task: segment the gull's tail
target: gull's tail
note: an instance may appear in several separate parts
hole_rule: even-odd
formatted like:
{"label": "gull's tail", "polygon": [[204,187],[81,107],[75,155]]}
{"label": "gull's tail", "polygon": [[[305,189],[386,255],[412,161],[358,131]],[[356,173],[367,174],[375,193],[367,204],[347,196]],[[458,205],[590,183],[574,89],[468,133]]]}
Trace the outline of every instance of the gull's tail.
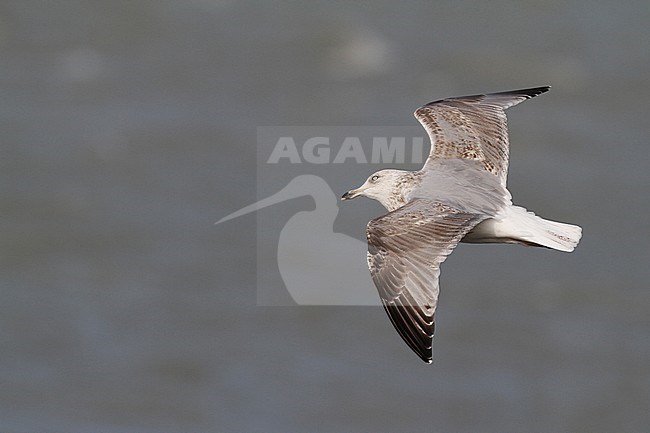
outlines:
{"label": "gull's tail", "polygon": [[547,220],[540,217],[522,207],[516,206],[509,206],[501,219],[492,219],[484,221],[473,229],[462,241],[472,243],[516,243],[531,246],[540,246],[566,252],[572,252],[578,244],[582,235],[582,228],[574,225]]}

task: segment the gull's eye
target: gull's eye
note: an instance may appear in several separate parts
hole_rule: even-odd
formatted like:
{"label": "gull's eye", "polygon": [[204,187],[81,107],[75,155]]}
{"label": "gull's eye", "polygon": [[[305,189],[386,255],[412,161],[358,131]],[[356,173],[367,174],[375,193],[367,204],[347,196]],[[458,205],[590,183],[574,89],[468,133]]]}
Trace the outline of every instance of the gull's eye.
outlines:
{"label": "gull's eye", "polygon": [[372,183],[373,182],[376,182],[379,178],[381,176],[377,175],[373,175],[371,178]]}

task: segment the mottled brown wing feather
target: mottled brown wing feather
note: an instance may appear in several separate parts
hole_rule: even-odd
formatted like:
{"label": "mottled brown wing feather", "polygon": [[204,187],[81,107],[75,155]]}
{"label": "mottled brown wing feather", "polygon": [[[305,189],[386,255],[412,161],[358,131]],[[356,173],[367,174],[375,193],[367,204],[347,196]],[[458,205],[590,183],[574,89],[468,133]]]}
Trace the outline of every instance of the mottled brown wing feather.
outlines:
{"label": "mottled brown wing feather", "polygon": [[412,350],[428,363],[432,361],[432,339],[435,327],[434,317],[438,298],[440,265],[460,241],[463,236],[486,217],[481,215],[465,213],[440,203],[422,199],[417,199],[404,206],[383,216],[370,221],[367,228],[368,250],[368,264],[372,278],[376,286],[385,309],[396,330]]}
{"label": "mottled brown wing feather", "polygon": [[484,169],[498,177],[505,186],[508,171],[509,149],[507,122],[505,111],[508,108],[547,91],[549,86],[505,92],[450,98],[432,102],[417,109],[414,114],[430,136],[431,149],[427,164],[432,160],[458,158],[482,161]]}

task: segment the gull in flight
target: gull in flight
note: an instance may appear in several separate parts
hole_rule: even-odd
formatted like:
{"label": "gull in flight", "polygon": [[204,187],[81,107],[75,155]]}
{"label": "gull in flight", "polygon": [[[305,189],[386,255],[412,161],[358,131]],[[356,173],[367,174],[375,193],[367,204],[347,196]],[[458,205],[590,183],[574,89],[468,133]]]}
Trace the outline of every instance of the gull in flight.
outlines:
{"label": "gull in flight", "polygon": [[417,109],[414,114],[428,133],[431,143],[430,154],[421,170],[415,172],[389,169],[375,172],[359,188],[348,191],[342,197],[343,201],[364,196],[378,201],[390,212],[369,222],[367,226],[368,253],[367,258],[369,270],[384,307],[394,327],[409,347],[428,363],[432,363],[432,342],[435,325],[435,313],[438,299],[440,266],[459,242],[478,243],[505,243],[544,247],[567,252],[573,251],[581,238],[582,230],[579,226],[546,220],[512,203],[512,197],[506,186],[509,152],[506,109],[548,91],[549,86],[497,93],[449,98],[429,103]]}

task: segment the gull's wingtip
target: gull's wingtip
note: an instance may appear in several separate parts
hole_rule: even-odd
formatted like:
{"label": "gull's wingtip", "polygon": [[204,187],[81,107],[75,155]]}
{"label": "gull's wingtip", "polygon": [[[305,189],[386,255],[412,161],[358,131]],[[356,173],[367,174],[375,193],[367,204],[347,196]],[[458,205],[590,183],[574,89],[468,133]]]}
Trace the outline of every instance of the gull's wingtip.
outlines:
{"label": "gull's wingtip", "polygon": [[432,348],[430,347],[427,348],[423,347],[416,350],[414,349],[422,361],[427,364],[432,364],[433,360],[432,359]]}
{"label": "gull's wingtip", "polygon": [[531,98],[547,92],[551,89],[551,85],[544,85],[546,86],[542,86],[528,89],[524,89],[524,91],[523,91],[527,96]]}
{"label": "gull's wingtip", "polygon": [[529,99],[542,94],[550,90],[552,86],[548,85],[543,86],[514,90],[502,92],[493,93],[490,95],[499,96],[524,96]]}
{"label": "gull's wingtip", "polygon": [[491,93],[454,97],[438,100],[430,102],[415,110],[414,116],[419,119],[420,111],[430,106],[442,103],[452,103],[456,101],[474,102],[487,101],[495,103],[505,109],[518,104],[526,100],[542,94],[550,90],[550,85],[536,87]]}
{"label": "gull's wingtip", "polygon": [[504,110],[522,102],[540,95],[550,90],[550,86],[543,86],[493,93],[488,94],[480,98],[487,102],[500,106]]}

